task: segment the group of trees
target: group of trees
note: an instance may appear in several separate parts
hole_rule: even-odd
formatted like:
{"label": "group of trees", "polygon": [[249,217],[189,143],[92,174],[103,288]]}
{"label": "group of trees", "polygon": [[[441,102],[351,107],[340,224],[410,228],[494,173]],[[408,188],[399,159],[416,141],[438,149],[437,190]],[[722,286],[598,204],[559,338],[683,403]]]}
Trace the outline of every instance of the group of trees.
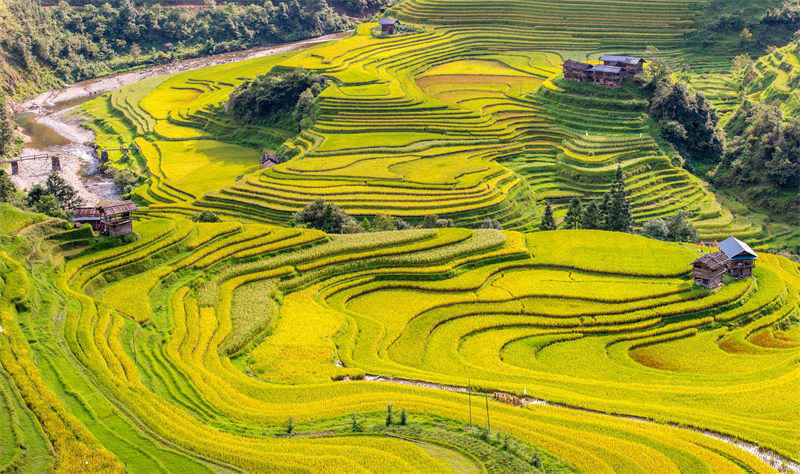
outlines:
{"label": "group of trees", "polygon": [[[572,200],[564,220],[564,228],[571,229],[598,229],[625,232],[631,232],[633,224],[628,196],[625,188],[623,168],[618,167],[616,171],[614,181],[610,190],[605,194],[600,202],[595,199],[590,199],[586,205],[577,197]],[[557,225],[553,216],[552,207],[547,202],[540,226],[540,230],[556,230]]]}
{"label": "group of trees", "polygon": [[724,136],[718,125],[718,118],[712,106],[702,93],[690,89],[685,83],[673,81],[665,77],[650,82],[649,87],[652,92],[649,113],[660,125],[662,136],[671,143],[682,156],[689,160],[688,167],[695,163],[715,163],[721,155],[724,147]]}
{"label": "group of trees", "polygon": [[[256,77],[253,81],[244,83],[231,93],[227,106],[227,113],[235,120],[247,123],[262,123],[289,126],[293,129],[308,127],[313,123],[315,117],[314,100],[324,88],[324,78],[318,74],[301,69],[272,71]],[[285,123],[291,119],[291,124]]]}
{"label": "group of trees", "polygon": [[28,191],[27,195],[19,191],[14,185],[10,178],[4,170],[0,170],[0,202],[7,202],[20,208],[42,213],[53,217],[68,218],[77,206],[82,205],[83,201],[74,188],[57,173],[52,173],[47,179],[43,185],[37,184]]}
{"label": "group of trees", "polygon": [[[626,232],[633,232],[633,223],[631,215],[630,206],[624,184],[624,177],[621,167],[618,167],[612,187],[599,203],[596,199],[590,199],[586,205],[578,197],[572,198],[563,223],[563,228],[570,229],[595,229]],[[687,219],[685,213],[679,213],[665,219],[661,218],[656,218],[644,223],[642,227],[642,234],[659,240],[682,241],[692,242],[699,238],[696,230]],[[547,203],[540,224],[540,230],[555,230],[557,226],[550,203]]]}
{"label": "group of trees", "polygon": [[3,86],[7,92],[13,92],[16,83],[27,81],[40,86],[53,86],[59,81],[71,82],[138,65],[169,61],[173,58],[217,53],[271,43],[291,41],[344,30],[350,26],[350,22],[335,11],[323,0],[266,0],[255,2],[230,2],[207,8],[166,7],[156,3],[139,4],[128,0],[102,2],[98,5],[72,6],[63,1],[52,7],[43,7],[37,2],[26,0],[5,0],[0,18],[0,52],[9,62],[17,77],[6,71],[7,81]]}
{"label": "group of trees", "polygon": [[0,158],[3,158],[15,155],[18,151],[19,145],[14,132],[15,126],[11,112],[2,93],[0,93]]}
{"label": "group of trees", "polygon": [[714,184],[735,189],[757,204],[796,223],[800,223],[800,120],[785,118],[778,107],[758,102],[751,102],[746,100],[735,112],[726,126],[728,141],[726,149],[720,161],[709,174],[709,178]]}
{"label": "group of trees", "polygon": [[335,204],[321,199],[317,199],[306,206],[300,211],[295,214],[292,221],[294,225],[318,229],[328,233],[338,234],[343,233],[354,233],[412,229],[417,228],[440,228],[453,227],[454,223],[450,218],[440,218],[436,213],[424,217],[421,223],[415,226],[402,219],[382,213],[375,215],[371,221],[365,216],[360,222],[345,212]]}

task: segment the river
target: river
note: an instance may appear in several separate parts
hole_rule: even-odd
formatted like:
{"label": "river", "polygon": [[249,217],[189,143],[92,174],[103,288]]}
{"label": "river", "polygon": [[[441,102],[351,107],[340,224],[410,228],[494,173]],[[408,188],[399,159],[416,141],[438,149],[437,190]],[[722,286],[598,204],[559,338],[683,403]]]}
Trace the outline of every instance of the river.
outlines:
{"label": "river", "polygon": [[44,182],[52,171],[49,156],[59,156],[61,164],[61,176],[75,188],[87,205],[94,205],[100,202],[119,199],[120,191],[111,178],[98,170],[97,161],[92,144],[94,137],[93,133],[81,126],[82,118],[75,113],[80,105],[100,95],[141,80],[157,76],[294,51],[342,38],[351,33],[347,31],[289,43],[256,47],[244,50],[162,64],[92,79],[44,92],[29,100],[14,106],[17,123],[26,145],[19,157],[44,156],[39,159],[20,161],[18,175],[13,175],[12,179],[19,188],[24,190]]}

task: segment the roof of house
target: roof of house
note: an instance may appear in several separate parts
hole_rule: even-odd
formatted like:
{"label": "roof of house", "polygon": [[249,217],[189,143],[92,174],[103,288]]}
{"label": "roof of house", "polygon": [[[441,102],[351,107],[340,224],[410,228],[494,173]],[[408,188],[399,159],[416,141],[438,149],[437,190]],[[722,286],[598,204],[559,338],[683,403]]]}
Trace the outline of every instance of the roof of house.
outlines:
{"label": "roof of house", "polygon": [[723,252],[717,251],[718,252],[708,253],[703,255],[699,258],[693,261],[691,265],[698,264],[698,263],[707,267],[713,270],[719,269],[726,265],[729,259]]}
{"label": "roof of house", "polygon": [[629,56],[615,55],[604,54],[600,57],[601,61],[606,61],[622,63],[632,65],[636,65],[643,61],[642,58]]}
{"label": "roof of house", "polygon": [[73,216],[73,220],[84,220],[99,219],[100,217],[99,211],[93,207],[79,207],[74,210]]}
{"label": "roof of house", "polygon": [[744,242],[736,238],[731,236],[719,243],[719,249],[732,259],[753,259],[758,258],[757,254]]}
{"label": "roof of house", "polygon": [[563,64],[564,67],[568,67],[587,71],[592,69],[592,65],[586,63],[568,59]]}
{"label": "roof of house", "polygon": [[394,18],[383,18],[379,20],[379,25],[383,26],[384,25],[393,25],[399,22],[398,21],[398,20]]}
{"label": "roof of house", "polygon": [[621,68],[616,66],[600,65],[594,65],[592,68],[593,71],[601,72],[606,73],[620,73],[622,69]]}
{"label": "roof of house", "polygon": [[268,162],[272,162],[276,164],[278,163],[277,159],[278,161],[277,155],[273,154],[274,153],[266,152],[268,153],[264,153],[259,160],[263,163]]}
{"label": "roof of house", "polygon": [[134,211],[138,208],[136,204],[129,200],[125,200],[110,204],[98,206],[98,210],[100,215],[107,216],[130,212]]}

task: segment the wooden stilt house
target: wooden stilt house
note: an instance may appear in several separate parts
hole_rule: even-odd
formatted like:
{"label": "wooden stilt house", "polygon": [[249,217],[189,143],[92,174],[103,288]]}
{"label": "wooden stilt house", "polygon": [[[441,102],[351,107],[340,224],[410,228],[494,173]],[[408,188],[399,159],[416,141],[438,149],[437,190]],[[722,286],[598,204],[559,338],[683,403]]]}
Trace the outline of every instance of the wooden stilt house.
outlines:
{"label": "wooden stilt house", "polygon": [[563,73],[565,79],[578,82],[592,82],[593,78],[592,69],[592,65],[574,60],[568,60],[563,63]]}
{"label": "wooden stilt house", "polygon": [[757,255],[747,244],[732,236],[719,243],[719,249],[729,258],[728,268],[733,276],[738,279],[751,277]]}
{"label": "wooden stilt house", "polygon": [[379,25],[381,26],[381,30],[382,34],[387,35],[394,35],[397,31],[397,25],[399,24],[399,20],[392,18],[383,18],[379,20]]}
{"label": "wooden stilt house", "polygon": [[723,252],[717,252],[705,254],[692,262],[693,270],[694,284],[712,289],[718,287],[722,282],[722,275],[726,272],[729,259]]}
{"label": "wooden stilt house", "polygon": [[620,67],[623,77],[632,77],[642,72],[644,60],[639,57],[615,55],[604,54],[600,58],[604,65],[616,67]]}
{"label": "wooden stilt house", "polygon": [[600,65],[593,65],[592,70],[595,85],[613,88],[621,87],[623,80],[622,69],[616,66]]}

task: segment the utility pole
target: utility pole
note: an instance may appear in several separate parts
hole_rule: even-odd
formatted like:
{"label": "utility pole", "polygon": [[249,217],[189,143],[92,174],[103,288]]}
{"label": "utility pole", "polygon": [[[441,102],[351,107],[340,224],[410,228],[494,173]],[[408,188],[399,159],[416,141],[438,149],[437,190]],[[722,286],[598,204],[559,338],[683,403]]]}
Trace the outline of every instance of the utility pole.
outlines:
{"label": "utility pole", "polygon": [[472,379],[468,378],[468,392],[469,412],[469,426],[471,430],[472,428],[472,422],[471,401],[471,380]]}
{"label": "utility pole", "polygon": [[488,393],[485,393],[486,410],[487,418],[487,432],[490,432],[490,421],[489,416],[488,397]]}

